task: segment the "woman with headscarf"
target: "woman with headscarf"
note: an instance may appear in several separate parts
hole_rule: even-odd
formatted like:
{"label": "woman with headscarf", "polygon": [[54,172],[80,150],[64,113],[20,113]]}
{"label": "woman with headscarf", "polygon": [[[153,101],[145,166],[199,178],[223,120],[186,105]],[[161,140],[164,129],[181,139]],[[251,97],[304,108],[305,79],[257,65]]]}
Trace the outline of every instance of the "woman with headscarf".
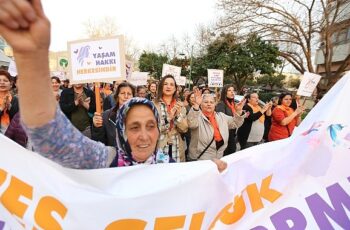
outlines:
{"label": "woman with headscarf", "polygon": [[11,93],[12,79],[11,75],[6,71],[4,70],[0,70],[0,133],[4,134],[9,126],[11,121],[19,109],[18,105],[18,101],[17,97],[12,95]]}

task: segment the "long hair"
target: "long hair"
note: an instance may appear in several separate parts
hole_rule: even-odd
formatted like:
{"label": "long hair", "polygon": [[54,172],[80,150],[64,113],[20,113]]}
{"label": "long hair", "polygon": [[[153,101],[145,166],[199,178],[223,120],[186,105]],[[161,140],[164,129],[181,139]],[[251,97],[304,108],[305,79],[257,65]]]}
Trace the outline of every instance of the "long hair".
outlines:
{"label": "long hair", "polygon": [[220,101],[224,102],[226,101],[226,97],[228,89],[231,87],[235,88],[234,87],[232,84],[227,84],[225,85],[224,86],[221,91],[220,100]]}
{"label": "long hair", "polygon": [[193,96],[194,92],[190,92],[190,93],[191,94],[187,95],[186,100],[191,107],[192,107],[191,100],[190,99],[192,94]]}
{"label": "long hair", "polygon": [[177,99],[176,95],[177,91],[177,84],[174,77],[171,75],[167,75],[163,77],[160,82],[158,86],[158,90],[156,99],[154,100],[157,102],[158,102],[162,99],[163,95],[163,93],[164,83],[166,79],[170,78],[174,80],[175,87],[175,91],[172,97],[176,99]]}

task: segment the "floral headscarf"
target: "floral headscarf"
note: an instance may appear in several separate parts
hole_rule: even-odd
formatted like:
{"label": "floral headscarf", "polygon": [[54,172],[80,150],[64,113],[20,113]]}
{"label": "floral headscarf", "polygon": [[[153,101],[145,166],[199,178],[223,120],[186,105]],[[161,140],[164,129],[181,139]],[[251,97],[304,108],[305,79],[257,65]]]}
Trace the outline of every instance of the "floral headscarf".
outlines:
{"label": "floral headscarf", "polygon": [[[118,167],[123,166],[129,166],[138,164],[142,164],[139,162],[136,162],[133,158],[131,149],[127,139],[127,136],[125,130],[125,123],[127,114],[132,107],[136,105],[145,105],[149,107],[152,111],[156,119],[158,126],[158,131],[160,122],[159,115],[157,109],[153,103],[146,98],[134,97],[129,100],[122,105],[118,110],[116,118],[117,145],[117,162],[111,164],[117,164]],[[168,155],[164,153],[156,148],[153,153],[145,162],[141,162],[145,164],[169,163],[170,159]]]}

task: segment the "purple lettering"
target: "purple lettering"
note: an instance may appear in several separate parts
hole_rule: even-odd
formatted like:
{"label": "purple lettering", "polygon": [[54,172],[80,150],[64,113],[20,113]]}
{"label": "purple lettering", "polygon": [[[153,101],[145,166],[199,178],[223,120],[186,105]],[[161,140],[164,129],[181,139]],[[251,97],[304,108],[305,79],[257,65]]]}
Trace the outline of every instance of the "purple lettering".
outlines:
{"label": "purple lettering", "polygon": [[338,224],[345,229],[349,228],[350,224],[350,221],[344,209],[345,206],[350,212],[350,197],[338,183],[337,183],[327,187],[327,192],[333,207],[330,206],[316,193],[306,198],[306,201],[319,227],[323,229],[334,229],[328,219],[328,217],[335,221]]}
{"label": "purple lettering", "polygon": [[256,227],[255,227],[249,230],[268,230],[268,229],[262,226],[258,226]]}
{"label": "purple lettering", "polygon": [[4,222],[0,220],[0,230],[3,230],[5,225],[5,222]]}
{"label": "purple lettering", "polygon": [[[287,229],[285,230],[291,229],[295,230],[306,229],[307,223],[307,222],[302,212],[297,209],[297,208],[292,207],[288,207],[279,211],[270,217],[271,220],[276,229]],[[289,226],[288,222],[286,221],[290,220],[293,224],[293,226]]]}

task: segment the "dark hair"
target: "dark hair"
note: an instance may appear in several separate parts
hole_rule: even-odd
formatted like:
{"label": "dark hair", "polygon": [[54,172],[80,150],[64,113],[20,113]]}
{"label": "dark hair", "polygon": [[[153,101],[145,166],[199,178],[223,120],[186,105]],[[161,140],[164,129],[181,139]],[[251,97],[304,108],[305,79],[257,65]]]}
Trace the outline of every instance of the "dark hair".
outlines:
{"label": "dark hair", "polygon": [[292,94],[287,92],[283,92],[285,93],[281,93],[278,100],[278,105],[281,105],[282,103],[283,98],[289,95],[290,96],[292,97]]}
{"label": "dark hair", "polygon": [[234,87],[232,84],[227,84],[225,85],[224,86],[221,91],[220,100],[220,101],[224,102],[226,101],[226,97],[228,89],[231,87],[235,88]]}
{"label": "dark hair", "polygon": [[0,75],[1,75],[5,76],[11,83],[13,80],[11,75],[10,75],[8,71],[1,69],[0,70]]}
{"label": "dark hair", "polygon": [[142,85],[140,85],[136,87],[136,91],[138,94],[141,89],[145,89],[147,88]]}
{"label": "dark hair", "polygon": [[61,81],[57,76],[53,76],[52,75],[51,80],[56,80],[60,85]]}
{"label": "dark hair", "polygon": [[148,86],[148,90],[150,90],[151,85],[154,84],[156,85],[156,89],[157,87],[157,82],[153,81],[151,82],[150,82]]}
{"label": "dark hair", "polygon": [[163,77],[160,82],[158,86],[158,94],[157,92],[156,102],[159,102],[163,95],[163,89],[165,80],[169,78],[173,79],[175,86],[175,91],[172,97],[176,99],[178,98],[176,98],[177,88],[177,84],[174,77],[171,75],[167,75]]}
{"label": "dark hair", "polygon": [[117,111],[119,107],[119,103],[118,96],[122,88],[126,88],[126,87],[130,88],[132,92],[132,96],[135,97],[135,86],[128,82],[123,82],[119,84],[117,88],[115,93],[114,94],[114,98],[116,102],[116,104],[114,108],[112,109],[116,111]]}
{"label": "dark hair", "polygon": [[192,106],[190,100],[191,95],[195,94],[193,93],[195,92],[191,92],[189,93],[191,94],[187,95],[186,100],[190,106]]}

